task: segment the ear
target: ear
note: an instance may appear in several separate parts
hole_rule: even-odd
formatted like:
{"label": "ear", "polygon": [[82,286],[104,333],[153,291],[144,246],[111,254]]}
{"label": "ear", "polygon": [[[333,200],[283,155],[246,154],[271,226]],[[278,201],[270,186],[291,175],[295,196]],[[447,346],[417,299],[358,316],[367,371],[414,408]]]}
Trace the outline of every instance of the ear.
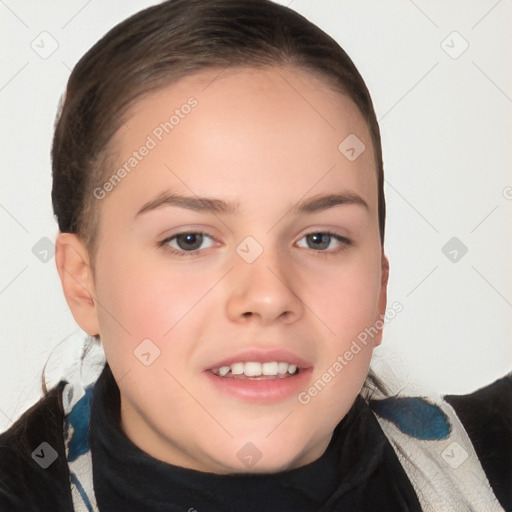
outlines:
{"label": "ear", "polygon": [[59,233],[56,240],[55,249],[55,260],[66,300],[74,318],[83,331],[91,335],[99,334],[99,327],[95,297],[94,281],[88,253],[83,243],[78,236],[70,233]]}
{"label": "ear", "polygon": [[[379,309],[378,307],[379,316],[378,320],[383,321],[384,316],[386,312],[387,300],[387,288],[389,276],[389,262],[382,248],[381,263],[381,286],[379,300]],[[375,336],[374,341],[374,347],[380,345],[382,341],[382,328],[380,328],[378,335]]]}

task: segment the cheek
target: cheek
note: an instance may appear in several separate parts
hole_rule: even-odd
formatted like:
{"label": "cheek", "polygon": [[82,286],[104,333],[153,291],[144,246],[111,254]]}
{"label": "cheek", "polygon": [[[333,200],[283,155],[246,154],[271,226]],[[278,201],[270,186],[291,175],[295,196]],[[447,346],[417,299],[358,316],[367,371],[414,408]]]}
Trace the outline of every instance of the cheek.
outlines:
{"label": "cheek", "polygon": [[131,262],[125,259],[120,265],[108,272],[98,293],[100,302],[104,304],[111,314],[102,314],[105,324],[120,323],[130,332],[133,337],[146,337],[160,339],[167,333],[190,312],[194,305],[205,292],[205,284],[199,279],[188,276],[178,269],[162,268],[149,262],[137,261]]}
{"label": "cheek", "polygon": [[320,287],[318,281],[313,287],[314,279],[309,286],[309,295],[317,310],[319,316],[341,342],[345,342],[358,334],[362,330],[375,322],[377,311],[378,300],[380,293],[380,273],[376,259],[367,260],[355,257],[353,261],[330,271],[328,275],[323,275],[323,282]]}
{"label": "cheek", "polygon": [[[100,312],[100,332],[106,356],[115,377],[124,384],[120,388],[131,397],[133,403],[142,403],[146,401],[155,405],[159,399],[168,400],[167,392],[173,394],[175,401],[182,391],[164,369],[169,371],[181,381],[190,368],[175,361],[189,361],[197,346],[194,340],[201,339],[196,331],[201,328],[197,318],[197,310],[194,306],[206,291],[200,279],[191,279],[182,272],[163,269],[154,264],[146,264],[141,261],[130,261],[125,258],[118,266],[110,265],[111,270],[105,272],[99,299],[104,307]],[[162,395],[146,392],[154,389],[162,389]],[[149,352],[149,366],[145,366],[143,358]],[[129,373],[130,379],[123,379]]]}
{"label": "cheek", "polygon": [[334,417],[346,405],[340,397],[350,398],[356,395],[364,383],[373,352],[372,335],[376,336],[375,323],[378,318],[378,306],[381,288],[380,255],[378,247],[369,247],[344,265],[340,265],[339,270],[331,275],[330,279],[322,291],[323,299],[318,298],[326,315],[322,318],[335,334],[326,337],[323,364],[318,367],[317,378],[320,389],[324,384],[330,390],[318,400],[318,405],[332,410]]}

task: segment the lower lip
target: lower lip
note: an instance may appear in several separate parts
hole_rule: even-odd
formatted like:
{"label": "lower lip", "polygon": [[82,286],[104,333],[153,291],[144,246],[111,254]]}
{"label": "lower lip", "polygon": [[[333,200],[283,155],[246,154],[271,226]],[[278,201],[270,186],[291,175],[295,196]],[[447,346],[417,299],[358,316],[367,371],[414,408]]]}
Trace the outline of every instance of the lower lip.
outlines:
{"label": "lower lip", "polygon": [[294,395],[297,396],[306,386],[312,372],[312,368],[307,368],[302,370],[297,374],[290,377],[264,380],[243,380],[241,379],[220,377],[214,374],[210,371],[206,371],[205,374],[214,387],[224,394],[230,395],[241,400],[265,403],[279,402],[287,399]]}

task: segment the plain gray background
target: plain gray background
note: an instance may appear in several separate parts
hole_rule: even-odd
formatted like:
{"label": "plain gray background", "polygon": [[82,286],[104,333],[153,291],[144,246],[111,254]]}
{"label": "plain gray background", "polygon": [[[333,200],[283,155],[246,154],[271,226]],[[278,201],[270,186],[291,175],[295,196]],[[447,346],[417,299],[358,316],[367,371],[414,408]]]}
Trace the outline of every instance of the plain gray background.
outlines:
{"label": "plain gray background", "polygon": [[[399,387],[428,389],[442,393],[467,393],[511,371],[512,251],[512,154],[512,73],[511,0],[467,1],[296,0],[286,3],[333,36],[354,60],[370,89],[382,130],[388,214],[385,248],[391,264],[389,305],[398,300],[405,308],[385,328],[383,345],[375,351],[375,369],[391,369]],[[26,1],[0,0],[0,22],[2,70],[0,77],[1,161],[0,227],[2,235],[0,275],[1,349],[0,376],[0,431],[4,430],[41,396],[41,373],[45,362],[55,346],[78,346],[83,338],[68,309],[61,290],[51,246],[58,230],[51,211],[50,147],[57,106],[73,65],[111,27],[154,1]],[[49,383],[58,381],[58,368]]]}

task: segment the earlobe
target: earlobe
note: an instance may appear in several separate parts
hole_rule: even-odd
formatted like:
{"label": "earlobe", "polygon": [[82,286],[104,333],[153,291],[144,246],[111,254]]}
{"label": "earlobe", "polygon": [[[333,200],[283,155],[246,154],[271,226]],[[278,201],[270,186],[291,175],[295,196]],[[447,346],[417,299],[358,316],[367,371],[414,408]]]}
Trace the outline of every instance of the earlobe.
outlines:
{"label": "earlobe", "polygon": [[56,240],[56,248],[55,259],[64,294],[69,307],[75,320],[82,329],[90,335],[99,334],[95,297],[94,282],[88,254],[85,246],[78,236],[70,233],[59,233]]}
{"label": "earlobe", "polygon": [[[379,301],[379,325],[383,326],[384,320],[384,316],[386,312],[387,300],[387,288],[389,276],[389,261],[382,250],[381,263],[381,285]],[[374,340],[374,347],[380,345],[382,341],[382,328],[380,328],[379,333]]]}
{"label": "earlobe", "polygon": [[389,277],[389,262],[383,251],[382,255],[382,259],[381,266],[382,270],[381,287],[385,290],[387,290],[387,286]]}

